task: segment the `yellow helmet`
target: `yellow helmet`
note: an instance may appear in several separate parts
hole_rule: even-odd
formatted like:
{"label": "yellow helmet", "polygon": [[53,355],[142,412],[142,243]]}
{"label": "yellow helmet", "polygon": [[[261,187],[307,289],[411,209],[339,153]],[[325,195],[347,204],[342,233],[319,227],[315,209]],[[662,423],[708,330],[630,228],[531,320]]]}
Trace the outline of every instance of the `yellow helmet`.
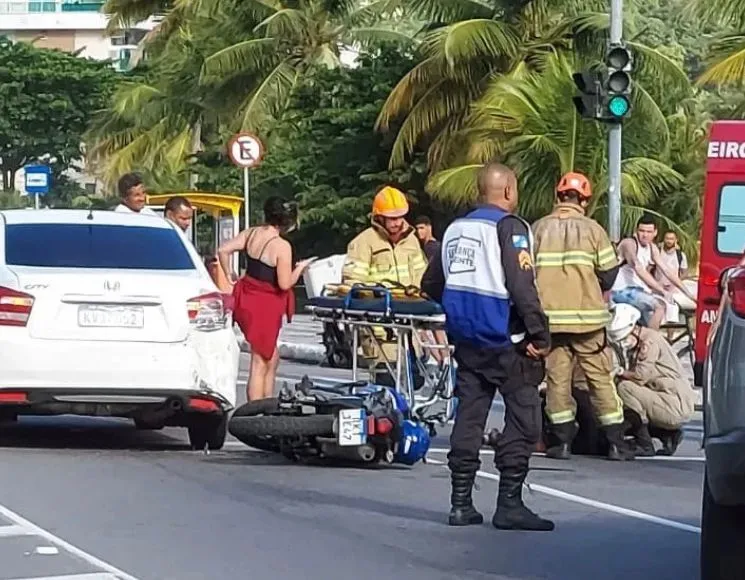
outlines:
{"label": "yellow helmet", "polygon": [[409,204],[404,194],[399,190],[390,186],[386,186],[377,193],[373,201],[372,210],[373,216],[380,216],[392,218],[401,217],[405,216],[409,211]]}

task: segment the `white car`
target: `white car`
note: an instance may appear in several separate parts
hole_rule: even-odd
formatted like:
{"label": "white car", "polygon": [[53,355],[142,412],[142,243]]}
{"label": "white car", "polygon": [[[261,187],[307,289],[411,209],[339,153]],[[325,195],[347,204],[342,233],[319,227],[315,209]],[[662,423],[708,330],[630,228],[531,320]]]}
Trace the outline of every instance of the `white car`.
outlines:
{"label": "white car", "polygon": [[187,426],[192,447],[218,449],[224,445],[228,412],[235,406],[240,350],[233,328],[230,298],[220,293],[192,245],[174,225],[159,217],[103,211],[73,210],[0,210],[0,417],[15,418],[20,415],[78,415],[131,417],[140,429],[158,429],[164,426]]}

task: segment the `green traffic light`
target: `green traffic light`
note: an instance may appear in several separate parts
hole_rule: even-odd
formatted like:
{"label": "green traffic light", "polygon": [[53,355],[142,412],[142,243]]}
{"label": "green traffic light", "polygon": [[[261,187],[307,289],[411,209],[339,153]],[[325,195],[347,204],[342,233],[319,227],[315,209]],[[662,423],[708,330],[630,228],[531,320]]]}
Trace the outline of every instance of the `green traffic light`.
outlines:
{"label": "green traffic light", "polygon": [[629,102],[625,97],[621,96],[615,96],[610,99],[608,104],[608,108],[612,115],[616,117],[622,117],[628,113],[629,109]]}

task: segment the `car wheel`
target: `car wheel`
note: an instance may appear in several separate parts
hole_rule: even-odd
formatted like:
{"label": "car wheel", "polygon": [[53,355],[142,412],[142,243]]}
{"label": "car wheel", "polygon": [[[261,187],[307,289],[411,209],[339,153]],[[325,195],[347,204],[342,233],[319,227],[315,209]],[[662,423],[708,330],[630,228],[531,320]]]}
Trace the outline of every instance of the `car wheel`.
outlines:
{"label": "car wheel", "polygon": [[742,548],[745,544],[745,506],[727,506],[717,504],[712,495],[705,476],[703,488],[700,554],[701,580],[732,580],[745,578],[745,553]]}
{"label": "car wheel", "polygon": [[189,441],[192,448],[196,450],[202,450],[206,447],[210,450],[220,450],[224,445],[227,434],[227,414],[223,414],[218,417],[212,416],[196,417],[188,427]]}

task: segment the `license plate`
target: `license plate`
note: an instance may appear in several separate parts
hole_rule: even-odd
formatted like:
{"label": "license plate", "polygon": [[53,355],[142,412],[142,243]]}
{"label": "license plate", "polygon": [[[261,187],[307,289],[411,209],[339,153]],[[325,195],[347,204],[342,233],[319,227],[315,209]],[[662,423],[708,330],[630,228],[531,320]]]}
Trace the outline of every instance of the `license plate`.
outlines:
{"label": "license plate", "polygon": [[118,307],[85,305],[78,308],[78,325],[81,327],[96,327],[143,328],[144,324],[144,309],[140,306],[124,306]]}
{"label": "license plate", "polygon": [[364,409],[344,409],[339,411],[338,424],[338,444],[341,446],[353,446],[365,444],[367,441],[367,424]]}

